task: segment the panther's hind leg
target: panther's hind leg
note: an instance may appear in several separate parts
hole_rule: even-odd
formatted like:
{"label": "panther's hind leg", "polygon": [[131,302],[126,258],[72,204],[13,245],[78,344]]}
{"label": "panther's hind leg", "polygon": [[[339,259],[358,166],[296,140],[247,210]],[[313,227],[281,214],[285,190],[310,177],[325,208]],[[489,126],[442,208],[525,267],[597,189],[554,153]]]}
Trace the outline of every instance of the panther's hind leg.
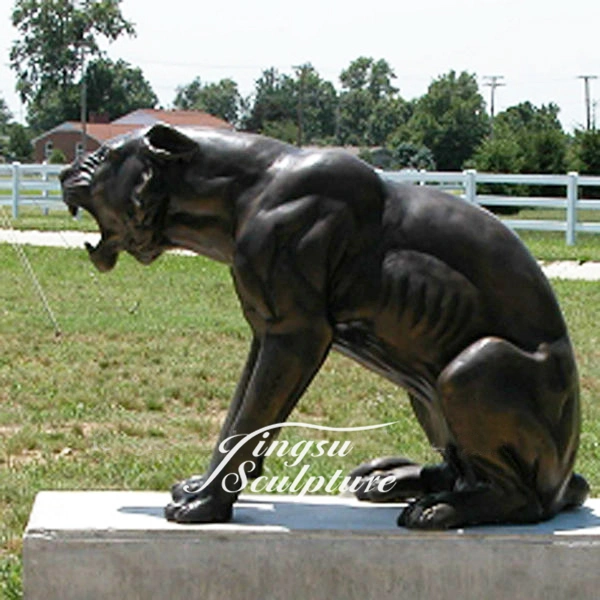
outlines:
{"label": "panther's hind leg", "polygon": [[[385,457],[375,459],[359,466],[350,473],[350,477],[360,477],[362,480],[355,493],[357,498],[364,501],[379,502],[398,502],[421,497],[425,494],[453,489],[457,472],[446,462],[436,465],[421,465],[403,457]],[[431,446],[442,453],[449,442],[447,429],[443,416],[439,414],[439,402],[424,401],[409,393],[411,405],[418,421],[425,433]],[[384,478],[391,478],[393,482],[380,487],[375,484]]]}
{"label": "panther's hind leg", "polygon": [[441,405],[453,438],[455,467],[460,474],[452,490],[426,495],[409,505],[400,518],[399,524],[415,528],[439,529],[494,522],[534,522],[551,517],[575,499],[579,501],[585,494],[584,485],[580,486],[572,474],[579,433],[579,408],[576,370],[568,341],[539,347],[536,352],[526,352],[500,338],[484,338],[463,351],[441,374],[438,381],[438,391]]}

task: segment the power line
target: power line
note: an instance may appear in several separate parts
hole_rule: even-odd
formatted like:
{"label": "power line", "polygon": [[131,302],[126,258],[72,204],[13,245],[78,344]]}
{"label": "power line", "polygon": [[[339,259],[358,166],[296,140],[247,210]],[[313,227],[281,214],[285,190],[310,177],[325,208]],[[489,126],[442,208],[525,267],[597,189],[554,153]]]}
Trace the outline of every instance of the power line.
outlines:
{"label": "power line", "polygon": [[586,117],[586,129],[589,131],[592,127],[592,116],[591,107],[590,90],[590,86],[589,82],[593,79],[597,79],[597,76],[593,75],[581,75],[577,77],[584,80],[585,97]]}

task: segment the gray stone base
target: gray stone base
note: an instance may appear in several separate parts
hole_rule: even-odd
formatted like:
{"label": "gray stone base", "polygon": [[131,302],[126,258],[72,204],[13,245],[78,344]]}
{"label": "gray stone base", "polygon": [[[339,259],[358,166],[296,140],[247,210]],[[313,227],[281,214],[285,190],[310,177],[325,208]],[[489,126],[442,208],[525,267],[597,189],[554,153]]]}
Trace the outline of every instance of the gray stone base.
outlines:
{"label": "gray stone base", "polygon": [[166,522],[161,514],[169,495],[155,492],[42,492],[37,496],[24,539],[24,578],[26,600],[180,600],[358,599],[362,600],[569,599],[600,599],[600,500],[592,500],[579,510],[561,514],[552,521],[534,526],[484,527],[445,532],[426,533],[397,528],[395,522],[402,505],[371,505],[340,497],[246,496],[235,505],[234,522],[228,524],[184,526]]}

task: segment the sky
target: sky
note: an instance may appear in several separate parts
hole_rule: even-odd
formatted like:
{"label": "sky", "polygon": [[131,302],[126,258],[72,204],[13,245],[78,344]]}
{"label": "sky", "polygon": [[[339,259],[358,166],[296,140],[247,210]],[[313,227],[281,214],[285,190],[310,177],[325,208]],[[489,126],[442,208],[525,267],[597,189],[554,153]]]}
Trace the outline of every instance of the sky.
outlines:
{"label": "sky", "polygon": [[[505,85],[496,89],[496,113],[527,99],[538,106],[554,101],[561,109],[560,118],[567,131],[585,124],[584,84],[579,75],[600,75],[600,47],[598,31],[600,4],[595,0],[380,0],[376,2],[349,0],[306,0],[290,3],[274,0],[229,0],[218,2],[200,2],[196,0],[121,0],[122,14],[136,25],[137,36],[102,45],[109,57],[140,67],[166,109],[172,105],[177,87],[189,83],[198,75],[205,84],[229,77],[236,81],[243,96],[251,93],[263,70],[272,67],[290,75],[295,65],[311,63],[322,76],[339,88],[338,74],[360,55],[389,61],[397,77],[394,83],[404,98],[411,99],[424,94],[433,79],[451,70],[476,74],[482,93],[489,105],[491,88],[486,86],[486,76],[499,75]],[[18,35],[10,22],[14,0],[0,1],[0,92],[16,120],[23,121],[26,113],[14,91],[15,77],[9,66],[9,48]],[[590,80],[592,103],[600,99],[600,80]]]}

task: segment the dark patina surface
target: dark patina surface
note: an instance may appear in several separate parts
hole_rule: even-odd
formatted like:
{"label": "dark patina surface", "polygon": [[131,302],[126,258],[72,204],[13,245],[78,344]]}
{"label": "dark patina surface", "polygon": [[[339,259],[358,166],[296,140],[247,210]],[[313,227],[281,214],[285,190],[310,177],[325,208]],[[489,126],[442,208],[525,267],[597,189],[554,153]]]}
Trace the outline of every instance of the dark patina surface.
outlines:
{"label": "dark patina surface", "polygon": [[[402,459],[381,459],[360,467],[354,474],[368,479],[391,473],[396,481],[390,493],[358,492],[361,498],[376,501],[411,499],[398,523],[414,528],[444,528],[491,522],[532,522],[549,518],[562,509],[584,502],[588,484],[572,471],[579,441],[580,413],[577,370],[566,326],[548,281],[519,239],[487,211],[429,188],[401,185],[385,181],[372,168],[345,153],[301,150],[264,137],[213,130],[181,130],[159,124],[114,148],[103,148],[62,172],[63,197],[71,209],[85,208],[96,218],[102,235],[99,245],[88,249],[92,262],[101,270],[111,269],[124,249],[146,265],[168,248],[185,248],[229,264],[242,309],[254,335],[249,354],[219,439],[224,439],[285,421],[333,347],[406,389],[419,422],[442,457],[440,465],[423,467]],[[223,491],[222,478],[252,457],[255,440],[240,449],[210,485],[198,493],[200,478],[194,477],[173,487],[173,501],[166,509],[167,518],[181,522],[227,521],[236,495]],[[206,475],[213,474],[224,455],[216,448]],[[259,464],[249,476],[258,476],[263,465]]]}

